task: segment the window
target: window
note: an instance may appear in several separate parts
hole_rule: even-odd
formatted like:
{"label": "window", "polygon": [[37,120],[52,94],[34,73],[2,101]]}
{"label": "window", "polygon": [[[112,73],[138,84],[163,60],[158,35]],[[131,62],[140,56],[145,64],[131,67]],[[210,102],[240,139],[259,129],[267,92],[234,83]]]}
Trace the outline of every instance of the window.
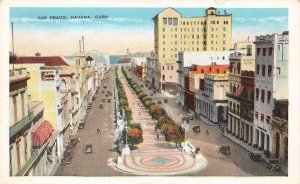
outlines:
{"label": "window", "polygon": [[162,75],[162,78],[164,82],[165,80],[165,75]]}
{"label": "window", "polygon": [[256,69],[256,74],[259,75],[260,71],[260,65],[257,64]]}
{"label": "window", "polygon": [[272,56],[273,52],[273,48],[271,47],[269,47],[269,51],[268,55],[271,56]]}
{"label": "window", "polygon": [[172,25],[172,18],[168,18],[168,25]]}
{"label": "window", "polygon": [[213,36],[215,35],[211,34],[211,38],[215,37]]}
{"label": "window", "polygon": [[163,41],[163,45],[165,45],[165,41]]}
{"label": "window", "polygon": [[177,38],[177,34],[175,34],[175,38]]}
{"label": "window", "polygon": [[164,70],[164,66],[162,66],[162,70]]}
{"label": "window", "polygon": [[177,45],[177,41],[173,42],[176,44],[174,45]]}
{"label": "window", "polygon": [[165,52],[165,48],[163,48],[163,52]]}
{"label": "window", "polygon": [[165,39],[165,34],[163,34],[163,39]]}
{"label": "window", "polygon": [[171,70],[173,70],[173,66],[171,66]]}
{"label": "window", "polygon": [[255,117],[258,121],[258,114],[260,113],[256,112],[255,115]]}
{"label": "window", "polygon": [[260,48],[257,48],[256,50],[257,56],[260,55]]}
{"label": "window", "polygon": [[167,55],[163,54],[163,58],[166,58],[166,56]]}
{"label": "window", "polygon": [[219,24],[219,21],[217,21],[217,24]]}
{"label": "window", "polygon": [[182,22],[184,26],[185,24],[184,20],[183,22]]}
{"label": "window", "polygon": [[264,114],[261,114],[261,122],[264,122]]}
{"label": "window", "polygon": [[267,91],[267,103],[270,103],[271,99],[271,91]]}
{"label": "window", "polygon": [[24,139],[24,159],[26,162],[28,158],[27,147],[27,137],[28,133],[26,132],[23,137]]}
{"label": "window", "polygon": [[266,66],[264,65],[262,65],[262,76],[265,76],[265,72]]}
{"label": "window", "polygon": [[263,48],[263,56],[266,56],[266,48]]}
{"label": "window", "polygon": [[14,122],[17,122],[18,118],[17,107],[17,95],[13,95],[13,101],[14,115]]}
{"label": "window", "polygon": [[17,170],[20,170],[21,166],[20,159],[20,141],[19,139],[16,143],[16,147],[17,157]]}
{"label": "window", "polygon": [[167,18],[163,18],[163,24],[166,25],[167,25]]}
{"label": "window", "polygon": [[223,39],[223,45],[227,44],[226,43],[225,39],[224,41]]}
{"label": "window", "polygon": [[169,66],[167,66],[167,70],[169,70]]}
{"label": "window", "polygon": [[272,71],[272,65],[268,65],[268,77],[271,77]]}
{"label": "window", "polygon": [[211,31],[214,31],[214,28],[212,26]]}
{"label": "window", "polygon": [[21,103],[22,107],[21,105],[22,111],[22,117],[26,116],[25,115],[25,108],[24,110],[25,104],[25,96],[24,98],[25,94],[24,96],[25,92],[22,92],[21,95]]}
{"label": "window", "polygon": [[266,91],[262,89],[261,92],[261,102],[264,103],[265,92]]}
{"label": "window", "polygon": [[223,38],[226,38],[226,34],[223,34]]}
{"label": "window", "polygon": [[178,25],[178,19],[177,18],[173,18],[173,25],[176,26]]}
{"label": "window", "polygon": [[259,98],[259,90],[260,89],[256,88],[256,98],[257,102]]}
{"label": "window", "polygon": [[277,67],[276,69],[276,73],[279,74],[281,73],[280,67]]}
{"label": "window", "polygon": [[240,63],[238,63],[237,66],[238,74],[240,74]]}
{"label": "window", "polygon": [[163,28],[162,31],[165,32],[165,28]]}
{"label": "window", "polygon": [[226,31],[226,27],[223,27],[223,31]]}
{"label": "window", "polygon": [[175,58],[177,58],[177,54],[175,54]]}
{"label": "window", "polygon": [[175,32],[177,32],[177,26],[175,29]]}

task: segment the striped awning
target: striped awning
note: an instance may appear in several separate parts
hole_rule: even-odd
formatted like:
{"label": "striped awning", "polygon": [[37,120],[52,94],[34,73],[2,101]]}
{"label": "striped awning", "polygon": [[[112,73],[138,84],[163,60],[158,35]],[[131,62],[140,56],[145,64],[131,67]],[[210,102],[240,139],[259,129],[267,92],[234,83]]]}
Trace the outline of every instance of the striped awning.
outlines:
{"label": "striped awning", "polygon": [[33,146],[38,147],[44,144],[52,134],[52,133],[54,130],[52,125],[49,121],[45,120],[32,132],[33,142]]}
{"label": "striped awning", "polygon": [[237,91],[234,95],[236,96],[240,96],[244,89],[244,86],[241,85]]}

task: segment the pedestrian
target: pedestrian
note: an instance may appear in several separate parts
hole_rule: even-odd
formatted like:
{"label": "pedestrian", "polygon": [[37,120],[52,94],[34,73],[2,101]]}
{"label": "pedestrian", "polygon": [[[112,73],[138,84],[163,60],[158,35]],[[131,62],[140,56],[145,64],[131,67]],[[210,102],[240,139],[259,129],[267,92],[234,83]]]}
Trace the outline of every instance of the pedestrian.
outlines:
{"label": "pedestrian", "polygon": [[97,128],[97,134],[100,134],[100,130],[101,132],[100,128]]}
{"label": "pedestrian", "polygon": [[219,123],[219,130],[221,126]]}
{"label": "pedestrian", "polygon": [[157,140],[159,140],[159,134],[157,134]]}
{"label": "pedestrian", "polygon": [[155,132],[157,132],[157,126],[155,126]]}
{"label": "pedestrian", "polygon": [[206,129],[206,134],[209,135],[209,131],[207,130]]}

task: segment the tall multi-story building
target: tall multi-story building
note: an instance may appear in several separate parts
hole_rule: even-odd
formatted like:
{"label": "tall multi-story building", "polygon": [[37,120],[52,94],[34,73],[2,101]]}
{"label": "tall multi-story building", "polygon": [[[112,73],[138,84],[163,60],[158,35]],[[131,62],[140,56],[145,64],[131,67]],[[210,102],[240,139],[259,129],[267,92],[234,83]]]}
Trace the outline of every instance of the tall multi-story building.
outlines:
{"label": "tall multi-story building", "polygon": [[229,77],[230,89],[227,94],[228,100],[228,132],[230,137],[242,140],[236,142],[242,146],[250,144],[252,146],[253,123],[254,101],[254,82],[255,60],[255,47],[253,43],[247,42],[241,42],[239,43],[235,43],[234,51],[231,54],[229,58],[230,64],[230,72]]}
{"label": "tall multi-story building", "polygon": [[184,18],[179,12],[172,8],[168,8],[159,13],[153,18],[154,24],[155,52],[157,65],[156,70],[160,70],[160,74],[156,80],[159,88],[165,90],[177,90],[176,84],[178,80],[178,75],[176,72],[178,66],[176,62],[178,59],[178,51],[222,51],[229,50],[232,46],[232,15],[225,12],[221,15],[216,8],[211,7],[205,10],[205,16],[201,17],[194,17]]}
{"label": "tall multi-story building", "polygon": [[254,118],[254,125],[253,144],[261,150],[266,150],[270,151],[273,150],[272,135],[272,125],[273,119],[274,102],[283,99],[288,99],[288,58],[289,36],[287,30],[281,34],[276,34],[260,36],[256,36],[255,42],[256,50],[256,57],[255,62],[256,68],[255,87]]}

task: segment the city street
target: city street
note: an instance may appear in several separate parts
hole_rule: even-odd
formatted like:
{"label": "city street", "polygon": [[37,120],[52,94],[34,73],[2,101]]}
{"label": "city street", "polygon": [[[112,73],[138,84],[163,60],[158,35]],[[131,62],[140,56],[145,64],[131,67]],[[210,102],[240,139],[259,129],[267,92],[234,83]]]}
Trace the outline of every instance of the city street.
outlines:
{"label": "city street", "polygon": [[[112,83],[112,76],[114,75],[114,71],[112,68],[109,73],[105,74],[104,78],[108,78],[107,83],[107,89],[102,89],[104,88],[102,84],[98,94],[96,94],[96,98],[93,102],[91,112],[87,113],[85,121],[85,125],[84,129],[79,129],[78,137],[80,137],[80,141],[74,148],[74,153],[73,158],[71,164],[63,165],[60,166],[56,174],[58,176],[121,176],[126,175],[113,169],[114,167],[115,152],[113,150],[114,146],[113,141],[114,118],[113,109],[114,104],[113,100],[113,96],[105,97],[107,90],[113,92]],[[93,153],[85,153],[85,144],[93,144]],[[99,109],[98,106],[99,103],[103,103],[103,109]],[[101,132],[97,135],[97,128],[100,128]],[[107,99],[112,99],[111,103],[107,103]],[[106,102],[102,102],[102,98],[106,98]],[[102,95],[102,90],[106,91]]]}
{"label": "city street", "polygon": [[[105,97],[106,93],[102,94],[101,88],[98,95],[97,93],[91,112],[87,114],[85,127],[79,131],[80,142],[75,146],[73,159],[71,164],[60,166],[56,174],[58,176],[127,176],[129,172],[124,172],[127,168],[121,165],[117,166],[115,162],[116,156],[114,150],[113,139],[114,137],[113,132],[114,124],[113,103],[109,103],[105,102],[103,110],[98,108],[98,104],[102,102],[102,98],[109,98],[113,99],[113,97]],[[194,146],[199,148],[207,163],[206,167],[190,172],[181,172],[185,175],[198,176],[254,176],[266,176],[281,175],[280,173],[272,172],[267,168],[265,163],[255,162],[249,158],[248,151],[237,145],[223,136],[218,126],[210,126],[198,119],[194,119],[189,122],[190,129],[187,133],[187,140]],[[149,122],[143,123],[144,130],[145,142],[141,144],[140,148],[135,157],[127,157],[127,166],[131,166],[131,176],[135,172],[139,175],[147,175],[146,172],[136,172],[144,163],[139,163],[135,166],[134,162],[139,162],[139,157],[142,152],[149,154],[161,154],[169,149],[174,155],[181,153],[176,149],[168,147],[166,142],[162,139],[158,142],[151,140],[155,137],[154,128],[155,124]],[[168,99],[168,103],[162,103],[161,106],[166,109],[173,119],[180,125],[180,115],[184,116],[188,113],[184,111],[176,104],[177,98],[173,96],[167,96],[161,93],[154,94],[153,99],[159,100]],[[231,155],[224,155],[218,151],[221,144],[225,144],[230,146],[231,151]],[[108,79],[106,83],[108,87],[105,91],[109,90],[113,92],[112,85],[112,77],[114,74],[114,70],[111,70],[107,76]],[[129,94],[129,101],[136,102],[138,99],[132,95],[132,89],[128,88],[128,84],[124,83]],[[93,153],[85,153],[85,144],[93,144]],[[196,125],[200,125],[200,133],[194,133],[190,128]],[[144,112],[133,119],[143,122],[139,117],[149,117]],[[129,76],[136,80],[137,76],[128,71]],[[136,104],[132,107],[134,114],[138,112]],[[147,88],[142,89],[149,95],[151,91]],[[101,133],[97,135],[97,128],[101,128]],[[141,85],[142,81],[136,81]],[[170,173],[173,172],[170,168]],[[156,147],[158,145],[163,147]],[[180,175],[180,173],[174,172]]]}

